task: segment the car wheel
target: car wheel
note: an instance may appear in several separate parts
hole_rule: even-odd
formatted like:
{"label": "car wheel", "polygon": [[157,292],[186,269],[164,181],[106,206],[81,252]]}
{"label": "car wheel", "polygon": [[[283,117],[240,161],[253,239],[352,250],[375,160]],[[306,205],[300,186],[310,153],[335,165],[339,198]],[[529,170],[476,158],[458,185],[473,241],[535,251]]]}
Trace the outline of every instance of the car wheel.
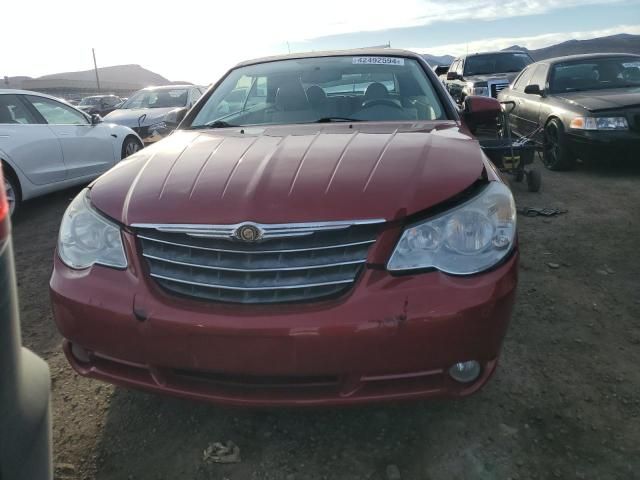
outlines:
{"label": "car wheel", "polygon": [[546,167],[551,170],[567,170],[572,169],[575,165],[575,158],[568,148],[567,142],[563,125],[559,120],[553,119],[546,126],[544,132],[544,139],[543,162]]}
{"label": "car wheel", "polygon": [[121,159],[127,158],[137,152],[143,148],[143,146],[138,139],[132,136],[128,136],[125,140],[122,147]]}
{"label": "car wheel", "polygon": [[4,187],[6,195],[9,208],[10,215],[14,216],[20,205],[21,201],[21,196],[18,183],[12,174],[5,170],[4,175]]}

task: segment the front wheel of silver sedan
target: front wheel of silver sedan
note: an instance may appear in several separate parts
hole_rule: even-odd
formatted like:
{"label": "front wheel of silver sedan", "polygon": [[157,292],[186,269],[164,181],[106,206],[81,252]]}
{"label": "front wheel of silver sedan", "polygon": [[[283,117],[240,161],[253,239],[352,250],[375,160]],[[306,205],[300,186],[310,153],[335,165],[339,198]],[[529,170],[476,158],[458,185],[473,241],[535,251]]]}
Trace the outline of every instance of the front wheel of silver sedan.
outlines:
{"label": "front wheel of silver sedan", "polygon": [[143,146],[138,139],[132,136],[128,136],[125,140],[123,144],[122,149],[121,159],[127,158],[137,152],[143,148]]}

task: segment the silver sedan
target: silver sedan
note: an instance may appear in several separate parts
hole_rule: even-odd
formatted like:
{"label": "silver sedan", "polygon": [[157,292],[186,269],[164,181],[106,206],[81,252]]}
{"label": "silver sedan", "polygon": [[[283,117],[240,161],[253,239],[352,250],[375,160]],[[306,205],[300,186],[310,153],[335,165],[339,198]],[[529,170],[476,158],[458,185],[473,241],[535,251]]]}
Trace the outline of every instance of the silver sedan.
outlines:
{"label": "silver sedan", "polygon": [[138,135],[128,127],[102,122],[99,116],[91,116],[56,98],[36,92],[0,89],[0,159],[4,172],[4,183],[12,216],[16,212],[22,201],[79,184],[87,183],[109,169],[121,160],[141,149],[143,145]]}

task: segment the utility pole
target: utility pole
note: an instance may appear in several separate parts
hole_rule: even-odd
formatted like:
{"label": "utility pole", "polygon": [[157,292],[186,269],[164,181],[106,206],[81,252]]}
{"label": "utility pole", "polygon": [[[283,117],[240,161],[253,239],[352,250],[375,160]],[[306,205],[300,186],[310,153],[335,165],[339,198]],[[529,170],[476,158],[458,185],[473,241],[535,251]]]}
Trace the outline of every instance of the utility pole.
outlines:
{"label": "utility pole", "polygon": [[95,49],[93,47],[92,49],[92,53],[93,57],[94,67],[96,79],[98,92],[102,91],[101,90],[99,77],[96,59],[95,53]]}
{"label": "utility pole", "polygon": [[288,52],[290,55],[291,51],[289,41],[285,42],[287,43]]}

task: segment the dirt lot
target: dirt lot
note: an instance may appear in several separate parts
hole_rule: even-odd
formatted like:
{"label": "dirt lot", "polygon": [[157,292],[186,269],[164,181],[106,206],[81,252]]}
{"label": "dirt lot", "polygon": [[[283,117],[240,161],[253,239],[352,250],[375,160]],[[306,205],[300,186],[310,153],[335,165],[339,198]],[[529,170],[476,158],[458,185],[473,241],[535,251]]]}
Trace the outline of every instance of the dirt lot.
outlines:
{"label": "dirt lot", "polygon": [[[25,344],[49,361],[53,379],[54,450],[59,479],[195,479],[452,479],[640,479],[640,251],[640,164],[582,168],[570,173],[543,172],[543,190],[539,195],[526,192],[522,185],[513,186],[519,206],[567,207],[569,213],[549,219],[520,217],[521,279],[516,309],[497,374],[481,393],[461,401],[439,401],[334,410],[289,410],[261,411],[232,410],[120,389],[75,375],[64,359],[50,312],[47,286],[59,220],[74,191],[66,191],[28,204],[13,227]],[[203,462],[203,451],[211,442],[232,440],[241,448],[242,462],[231,465],[208,465]]]}

